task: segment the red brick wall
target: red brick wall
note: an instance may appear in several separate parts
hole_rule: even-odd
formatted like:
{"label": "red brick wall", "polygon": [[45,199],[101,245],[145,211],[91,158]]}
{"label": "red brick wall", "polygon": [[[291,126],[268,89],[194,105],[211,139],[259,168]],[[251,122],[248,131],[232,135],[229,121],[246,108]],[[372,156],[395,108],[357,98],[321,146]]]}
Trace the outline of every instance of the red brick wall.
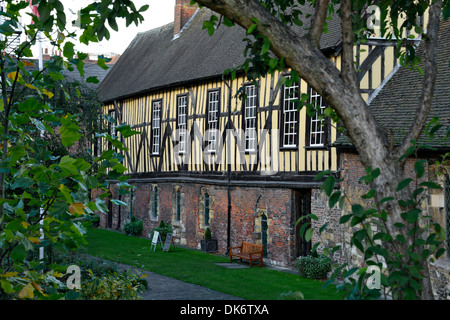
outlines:
{"label": "red brick wall", "polygon": [[175,6],[174,27],[174,34],[178,34],[181,30],[183,27],[192,16],[195,12],[197,8],[197,5],[191,6],[189,6],[190,0],[177,0]]}
{"label": "red brick wall", "polygon": [[[144,229],[142,235],[147,237],[153,228],[157,227],[161,219],[174,225],[179,225],[173,220],[175,211],[174,206],[175,188],[179,187],[183,197],[183,211],[181,225],[182,237],[185,241],[184,245],[190,248],[198,249],[206,227],[201,224],[203,212],[201,208],[202,187],[209,193],[211,206],[210,228],[214,237],[218,239],[219,253],[225,254],[227,250],[228,202],[227,187],[210,185],[196,184],[158,183],[159,197],[159,215],[157,220],[151,220],[149,212],[154,184],[138,183],[134,192],[133,211],[134,216],[144,222]],[[268,255],[265,261],[288,267],[295,260],[294,249],[294,236],[292,227],[295,222],[293,216],[293,190],[285,188],[269,188],[243,187],[233,186],[231,190],[232,207],[230,241],[231,246],[239,245],[241,241],[256,243],[261,238],[257,236],[260,232],[259,225],[255,231],[255,220],[258,213],[264,211],[268,219]],[[113,229],[122,229],[129,218],[125,207],[121,207],[121,214],[119,218],[119,206],[113,205]],[[101,227],[105,228],[107,217],[103,214]],[[114,190],[113,195],[117,200],[118,194]],[[119,219],[121,223],[119,227],[118,223]]]}

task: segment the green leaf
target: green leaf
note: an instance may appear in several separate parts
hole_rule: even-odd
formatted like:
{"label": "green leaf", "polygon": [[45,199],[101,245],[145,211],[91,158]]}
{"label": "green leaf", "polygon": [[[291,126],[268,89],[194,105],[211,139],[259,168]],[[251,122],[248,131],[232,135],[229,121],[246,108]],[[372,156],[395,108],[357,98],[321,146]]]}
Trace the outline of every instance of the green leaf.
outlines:
{"label": "green leaf", "polygon": [[324,182],[322,187],[325,192],[328,195],[326,196],[330,196],[333,190],[335,183],[335,178],[331,175],[329,176],[328,176]]}
{"label": "green leaf", "polygon": [[410,223],[415,223],[417,221],[419,214],[422,211],[419,209],[416,208],[409,210],[406,216],[406,220]]}
{"label": "green leaf", "polygon": [[427,162],[424,160],[420,160],[422,161],[416,161],[414,165],[414,169],[416,173],[418,178],[422,178],[424,174],[425,170],[424,162],[425,163]]}
{"label": "green leaf", "polygon": [[79,132],[80,128],[71,117],[72,116],[68,115],[61,118],[61,120],[62,126],[60,127],[59,132],[61,136],[61,140],[62,144],[66,147],[68,147],[72,145],[82,137],[82,136]]}
{"label": "green leaf", "polygon": [[31,179],[27,177],[22,177],[14,180],[10,186],[11,189],[23,188],[27,188],[33,185],[34,183],[35,182]]}
{"label": "green leaf", "polygon": [[16,146],[10,149],[11,161],[12,164],[14,164],[24,156],[26,155],[25,147],[22,145],[16,145]]}
{"label": "green leaf", "polygon": [[97,178],[93,176],[90,176],[86,178],[86,185],[89,189],[93,189],[97,188],[99,182]]}
{"label": "green leaf", "polygon": [[365,239],[366,235],[367,234],[365,229],[360,229],[362,230],[359,230],[355,232],[354,232],[353,236],[360,242],[361,242]]}
{"label": "green leaf", "polygon": [[106,64],[106,60],[101,58],[100,57],[97,61],[97,65],[101,67],[102,69],[107,70],[108,68],[108,66]]}
{"label": "green leaf", "polygon": [[396,189],[397,192],[403,189],[409,185],[413,180],[414,179],[408,178],[404,180],[399,183]]}
{"label": "green leaf", "polygon": [[66,42],[63,49],[63,53],[64,57],[69,58],[67,59],[72,59],[75,55],[74,44],[70,42]]}
{"label": "green leaf", "polygon": [[128,205],[124,202],[116,199],[111,199],[110,201],[114,204],[123,206],[127,206]]}
{"label": "green leaf", "polygon": [[426,181],[421,183],[420,182],[420,186],[424,186],[431,189],[442,189],[440,185],[435,183],[436,182]]}
{"label": "green leaf", "polygon": [[349,215],[345,215],[340,218],[339,222],[340,224],[344,224],[348,222],[353,216],[352,214],[347,214]]}
{"label": "green leaf", "polygon": [[381,198],[380,204],[384,203],[385,202],[390,201],[396,199],[393,197],[386,197],[382,199]]}
{"label": "green leaf", "polygon": [[90,76],[92,77],[88,77],[86,80],[87,83],[92,83],[96,84],[100,82],[97,78],[97,76]]}
{"label": "green leaf", "polygon": [[6,294],[10,294],[14,293],[14,290],[10,282],[5,279],[0,279],[0,285],[2,289],[3,289]]}
{"label": "green leaf", "polygon": [[376,194],[376,190],[372,189],[370,190],[366,193],[367,194],[361,196],[361,198],[366,199],[374,198]]}
{"label": "green leaf", "polygon": [[141,6],[139,10],[137,11],[140,12],[146,12],[144,11],[148,10],[149,6],[148,4]]}
{"label": "green leaf", "polygon": [[269,68],[271,69],[275,69],[278,64],[278,59],[274,58],[272,58],[269,62]]}
{"label": "green leaf", "polygon": [[444,19],[445,20],[447,20],[450,16],[450,5],[447,5],[446,7],[445,5],[442,11]]}
{"label": "green leaf", "polygon": [[364,208],[359,204],[355,204],[353,205],[352,206],[352,212],[355,216],[360,218],[363,217],[364,213]]}
{"label": "green leaf", "polygon": [[116,131],[120,132],[124,138],[127,138],[132,136],[136,134],[140,134],[142,132],[132,130],[130,126],[124,123],[118,126],[116,126]]}
{"label": "green leaf", "polygon": [[252,34],[255,30],[257,28],[257,24],[255,23],[256,24],[252,24],[248,29],[246,33],[248,35]]}
{"label": "green leaf", "polygon": [[313,233],[313,229],[311,228],[307,230],[305,234],[305,241],[309,242],[312,238]]}
{"label": "green leaf", "polygon": [[341,191],[338,191],[334,192],[331,196],[329,200],[329,207],[332,208],[334,207],[339,200],[341,196]]}
{"label": "green leaf", "polygon": [[110,26],[113,30],[117,32],[118,30],[118,26],[117,24],[114,16],[108,16],[108,22]]}

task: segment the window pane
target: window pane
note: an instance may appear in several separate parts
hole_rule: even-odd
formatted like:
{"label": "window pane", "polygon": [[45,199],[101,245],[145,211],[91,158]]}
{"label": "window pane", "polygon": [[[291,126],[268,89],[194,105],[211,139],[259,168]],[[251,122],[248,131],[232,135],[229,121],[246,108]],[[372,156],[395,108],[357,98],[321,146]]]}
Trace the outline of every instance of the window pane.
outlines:
{"label": "window pane", "polygon": [[152,154],[157,155],[159,154],[160,134],[160,127],[161,105],[161,101],[155,101],[156,102],[153,102],[152,127]]}
{"label": "window pane", "polygon": [[218,121],[219,113],[219,92],[218,90],[212,91],[208,93],[208,128],[207,126],[208,134],[208,146],[207,151],[212,152],[216,152],[217,140]]}
{"label": "window pane", "polygon": [[257,99],[256,92],[256,88],[253,84],[245,87],[246,99],[244,103],[244,121],[245,129],[244,127],[246,138],[246,151],[255,151],[256,149],[256,103]]}
{"label": "window pane", "polygon": [[285,86],[284,91],[283,113],[284,129],[283,136],[284,134],[283,145],[285,147],[297,147],[297,122],[298,120],[297,101],[299,97],[299,83],[293,83],[291,87]]}
{"label": "window pane", "polygon": [[180,96],[177,101],[178,105],[178,125],[179,141],[179,145],[178,152],[183,154],[186,150],[186,133],[187,125],[186,121],[187,107],[187,96]]}
{"label": "window pane", "polygon": [[324,129],[325,125],[325,120],[320,118],[324,111],[326,106],[323,101],[321,96],[311,88],[309,94],[310,95],[309,99],[310,103],[316,107],[317,113],[311,118],[310,129],[310,146],[323,146],[324,142],[324,137],[325,133]]}

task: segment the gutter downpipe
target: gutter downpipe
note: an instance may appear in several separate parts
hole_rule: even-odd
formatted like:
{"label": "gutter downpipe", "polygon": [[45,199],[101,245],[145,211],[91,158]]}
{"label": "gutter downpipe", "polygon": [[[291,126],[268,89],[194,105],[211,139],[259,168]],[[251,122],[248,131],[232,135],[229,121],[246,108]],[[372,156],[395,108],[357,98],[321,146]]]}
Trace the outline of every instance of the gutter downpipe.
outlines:
{"label": "gutter downpipe", "polygon": [[[231,196],[230,184],[231,178],[231,166],[230,162],[228,158],[229,154],[227,146],[225,146],[225,154],[227,166],[227,195],[228,199],[227,226],[227,247],[226,254],[228,256],[231,245],[231,211],[232,213]],[[226,131],[231,128],[231,107],[232,95],[231,86],[226,82],[224,74],[222,75],[222,79],[228,89],[228,120],[226,128]],[[227,133],[226,135],[225,137],[227,137]]]}

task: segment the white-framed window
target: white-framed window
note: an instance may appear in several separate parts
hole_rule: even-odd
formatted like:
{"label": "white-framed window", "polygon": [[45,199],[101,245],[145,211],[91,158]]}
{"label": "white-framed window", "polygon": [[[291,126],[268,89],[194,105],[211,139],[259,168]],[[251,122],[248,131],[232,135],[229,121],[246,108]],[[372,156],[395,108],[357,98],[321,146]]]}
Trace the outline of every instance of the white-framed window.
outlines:
{"label": "white-framed window", "polygon": [[152,155],[159,155],[160,147],[161,125],[161,104],[162,104],[161,100],[157,100],[152,102]]}
{"label": "white-framed window", "polygon": [[282,120],[282,147],[288,148],[297,147],[298,139],[298,122],[299,120],[298,103],[300,89],[298,81],[289,86],[284,86],[283,97]]}
{"label": "white-framed window", "polygon": [[307,136],[308,141],[308,145],[312,147],[321,147],[325,145],[326,137],[326,122],[322,116],[326,107],[326,104],[321,95],[316,92],[311,88],[309,88],[309,103],[315,107],[316,111],[315,115],[309,119],[309,133]]}
{"label": "white-framed window", "polygon": [[208,92],[208,103],[207,101],[208,106],[207,113],[207,143],[208,143],[206,151],[211,152],[215,152],[217,148],[217,141],[219,134],[218,126],[219,122],[220,102],[220,90],[213,90]]}
{"label": "white-framed window", "polygon": [[178,112],[177,119],[177,127],[179,135],[179,145],[178,152],[183,155],[186,151],[187,133],[187,95],[181,95],[183,96],[178,96],[177,101],[177,108]]}
{"label": "white-framed window", "polygon": [[257,89],[255,85],[246,85],[244,88],[245,92],[244,109],[244,119],[245,141],[245,150],[250,152],[256,150],[256,126],[257,104]]}

